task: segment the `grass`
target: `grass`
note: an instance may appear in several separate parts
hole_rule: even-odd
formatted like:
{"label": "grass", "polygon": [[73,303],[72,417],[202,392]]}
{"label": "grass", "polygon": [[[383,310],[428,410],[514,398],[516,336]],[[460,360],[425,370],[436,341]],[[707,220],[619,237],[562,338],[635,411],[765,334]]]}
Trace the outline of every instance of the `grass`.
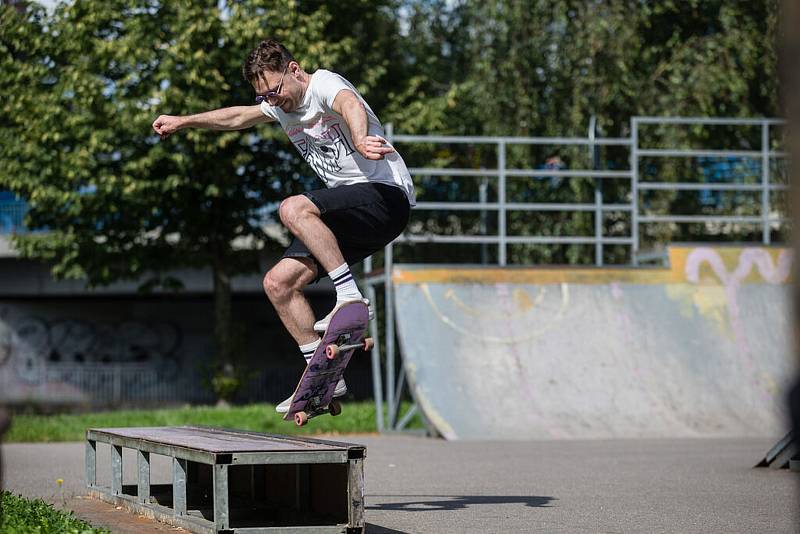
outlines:
{"label": "grass", "polygon": [[[305,427],[298,427],[292,422],[282,421],[282,415],[275,413],[273,404],[254,404],[224,408],[200,406],[171,409],[115,411],[75,414],[51,415],[19,415],[14,417],[11,428],[3,438],[3,442],[48,442],[81,441],[85,439],[86,428],[199,425],[238,429],[277,434],[299,435],[362,433],[375,432],[375,405],[373,401],[344,402],[342,414],[336,417],[325,415],[312,419]],[[422,428],[422,422],[415,416],[407,428]],[[410,406],[406,403],[402,408],[401,414]]]}
{"label": "grass", "polygon": [[1,509],[0,516],[0,534],[94,534],[109,533],[104,529],[97,529],[73,516],[72,512],[67,513],[57,510],[40,499],[30,500],[3,490],[0,494]]}

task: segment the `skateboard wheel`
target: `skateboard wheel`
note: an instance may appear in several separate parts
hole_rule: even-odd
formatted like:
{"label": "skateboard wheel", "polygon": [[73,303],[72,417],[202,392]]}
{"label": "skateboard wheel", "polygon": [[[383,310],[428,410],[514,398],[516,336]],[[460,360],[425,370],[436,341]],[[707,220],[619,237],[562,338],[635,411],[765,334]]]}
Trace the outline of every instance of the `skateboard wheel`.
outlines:
{"label": "skateboard wheel", "polygon": [[299,411],[301,412],[297,412],[294,416],[294,419],[297,426],[301,426],[305,425],[308,421],[308,416],[306,412],[302,411]]}
{"label": "skateboard wheel", "polygon": [[374,346],[374,342],[373,338],[365,338],[364,341],[364,350],[367,351],[371,351]]}
{"label": "skateboard wheel", "polygon": [[333,416],[337,416],[341,414],[342,410],[342,408],[340,402],[334,400],[330,402],[329,408],[330,414]]}
{"label": "skateboard wheel", "polygon": [[336,344],[331,344],[326,347],[325,352],[326,352],[326,356],[329,360],[333,360],[339,353],[339,348]]}

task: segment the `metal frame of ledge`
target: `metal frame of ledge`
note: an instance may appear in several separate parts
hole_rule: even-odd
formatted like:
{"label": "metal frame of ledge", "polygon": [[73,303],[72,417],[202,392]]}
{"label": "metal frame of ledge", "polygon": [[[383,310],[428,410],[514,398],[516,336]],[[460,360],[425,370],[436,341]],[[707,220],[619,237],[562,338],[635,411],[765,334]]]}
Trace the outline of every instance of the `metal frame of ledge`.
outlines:
{"label": "metal frame of ledge", "polygon": [[[355,533],[364,531],[364,446],[316,439],[279,436],[242,431],[192,426],[178,427],[156,427],[89,429],[86,433],[86,481],[92,496],[136,513],[201,534],[322,533]],[[172,458],[172,484],[150,485],[150,453]],[[97,485],[97,442],[111,445],[111,486]],[[135,486],[123,486],[122,448],[135,449],[137,458],[137,480]]]}

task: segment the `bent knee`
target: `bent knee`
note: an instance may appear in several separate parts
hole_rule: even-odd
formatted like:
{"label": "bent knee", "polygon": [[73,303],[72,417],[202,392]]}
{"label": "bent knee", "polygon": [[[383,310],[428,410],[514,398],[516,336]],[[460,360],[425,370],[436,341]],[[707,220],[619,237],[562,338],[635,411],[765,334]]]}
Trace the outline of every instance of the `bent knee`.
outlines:
{"label": "bent knee", "polygon": [[272,299],[284,297],[291,291],[290,281],[286,276],[282,276],[280,272],[276,272],[276,269],[272,269],[265,274],[263,281],[263,288],[266,294]]}
{"label": "bent knee", "polygon": [[279,209],[279,216],[284,225],[290,227],[303,217],[313,213],[315,206],[308,198],[303,195],[296,195],[287,198],[281,202]]}
{"label": "bent knee", "polygon": [[286,198],[282,201],[279,208],[279,216],[284,225],[291,226],[302,214],[304,210],[303,201],[304,197],[297,195]]}
{"label": "bent knee", "polygon": [[279,299],[284,298],[289,295],[292,291],[298,291],[314,280],[317,272],[315,265],[311,261],[305,259],[299,260],[303,267],[296,269],[287,269],[280,263],[265,274],[262,284],[265,292],[271,299]]}

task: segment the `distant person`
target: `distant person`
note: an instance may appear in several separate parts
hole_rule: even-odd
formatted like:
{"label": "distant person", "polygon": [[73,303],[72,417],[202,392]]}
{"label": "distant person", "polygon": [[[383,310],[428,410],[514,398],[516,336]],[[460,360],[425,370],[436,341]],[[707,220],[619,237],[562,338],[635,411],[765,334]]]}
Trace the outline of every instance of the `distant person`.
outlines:
{"label": "distant person", "polygon": [[[189,116],[160,115],[153,124],[154,131],[164,138],[183,128],[203,128],[217,130],[238,130],[269,122],[278,121],[296,148],[317,174],[325,187],[287,198],[280,204],[279,217],[294,237],[281,260],[265,275],[263,287],[283,323],[308,362],[321,341],[318,332],[324,331],[333,312],[347,302],[364,300],[350,271],[351,266],[382,249],[405,229],[415,198],[411,177],[401,157],[385,139],[383,126],[368,104],[350,82],[336,73],[321,69],[308,74],[280,42],[270,39],[262,42],[247,55],[243,67],[243,76],[255,89],[257,105],[229,107]],[[312,310],[302,291],[304,286],[326,275],[333,281],[338,297],[333,311],[316,323]],[[335,397],[343,396],[347,390],[343,378],[336,386]],[[276,407],[279,413],[287,412],[292,401],[291,396]]]}
{"label": "distant person", "polygon": [[[547,170],[553,170],[557,171],[562,170],[567,167],[559,155],[554,154],[546,158],[545,163],[542,167],[542,169]],[[550,177],[550,186],[556,188],[561,184],[562,178],[561,176],[554,176]]]}

